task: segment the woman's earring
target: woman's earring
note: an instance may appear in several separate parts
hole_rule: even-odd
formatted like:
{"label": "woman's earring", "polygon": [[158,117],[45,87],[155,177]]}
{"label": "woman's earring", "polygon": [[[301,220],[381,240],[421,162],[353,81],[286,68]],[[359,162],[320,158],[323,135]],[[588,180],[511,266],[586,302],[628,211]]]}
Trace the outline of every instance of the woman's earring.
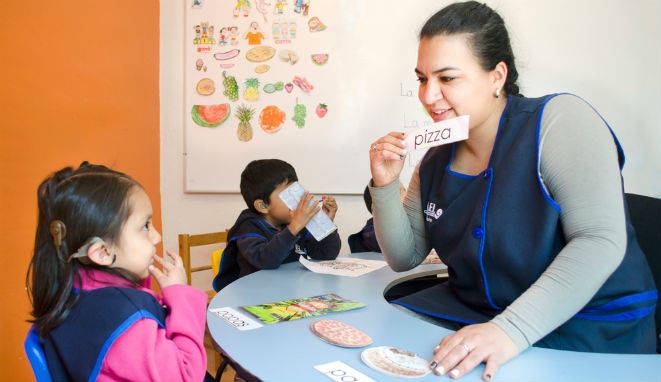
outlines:
{"label": "woman's earring", "polygon": [[500,92],[500,88],[498,88],[497,90],[496,88],[495,94],[494,94],[496,98],[499,98]]}

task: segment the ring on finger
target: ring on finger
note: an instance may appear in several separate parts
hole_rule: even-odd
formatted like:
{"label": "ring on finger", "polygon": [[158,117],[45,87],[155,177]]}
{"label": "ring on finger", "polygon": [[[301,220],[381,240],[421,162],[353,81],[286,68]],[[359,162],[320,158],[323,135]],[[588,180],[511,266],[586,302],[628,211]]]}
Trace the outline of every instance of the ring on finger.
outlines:
{"label": "ring on finger", "polygon": [[376,144],[372,146],[372,150],[376,152],[377,151],[379,151],[379,144]]}
{"label": "ring on finger", "polygon": [[466,352],[467,354],[471,352],[471,348],[467,345],[465,343],[461,343],[461,345]]}

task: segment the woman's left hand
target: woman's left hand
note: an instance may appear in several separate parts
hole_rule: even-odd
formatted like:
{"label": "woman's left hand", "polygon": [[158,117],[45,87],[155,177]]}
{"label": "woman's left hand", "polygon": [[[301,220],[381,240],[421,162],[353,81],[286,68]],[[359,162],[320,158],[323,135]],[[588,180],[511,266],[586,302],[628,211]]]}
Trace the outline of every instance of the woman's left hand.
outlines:
{"label": "woman's left hand", "polygon": [[519,354],[519,350],[517,346],[502,329],[492,322],[470,325],[465,327],[450,335],[446,336],[434,350],[434,356],[429,364],[436,375],[444,375],[448,373],[451,378],[459,378],[468,373],[481,363],[486,361],[486,366],[482,377],[483,381],[490,381],[494,376],[499,366],[505,363]]}

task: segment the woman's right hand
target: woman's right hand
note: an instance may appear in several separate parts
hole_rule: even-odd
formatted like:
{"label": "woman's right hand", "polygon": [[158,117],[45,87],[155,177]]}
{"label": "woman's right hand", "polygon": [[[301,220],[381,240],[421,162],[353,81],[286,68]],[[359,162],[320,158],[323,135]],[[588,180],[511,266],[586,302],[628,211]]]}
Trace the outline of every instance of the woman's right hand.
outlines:
{"label": "woman's right hand", "polygon": [[149,265],[149,270],[159,284],[161,289],[163,289],[170,285],[183,284],[187,284],[187,277],[183,262],[180,256],[167,250],[167,254],[173,261],[168,261],[162,257],[155,255],[153,259],[163,267],[163,272],[153,265]]}
{"label": "woman's right hand", "polygon": [[390,133],[374,142],[370,147],[369,156],[370,154],[370,166],[374,187],[383,187],[398,179],[403,167],[407,151],[405,150],[404,133],[396,132],[390,132]]}

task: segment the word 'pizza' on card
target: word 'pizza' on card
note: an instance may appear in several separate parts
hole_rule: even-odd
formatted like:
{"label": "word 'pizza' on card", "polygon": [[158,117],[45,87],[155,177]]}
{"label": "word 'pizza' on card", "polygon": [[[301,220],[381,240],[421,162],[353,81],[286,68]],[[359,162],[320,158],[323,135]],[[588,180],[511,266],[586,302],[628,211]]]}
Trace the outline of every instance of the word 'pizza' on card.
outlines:
{"label": "word 'pizza' on card", "polygon": [[429,126],[421,127],[407,133],[404,140],[406,144],[406,150],[411,151],[428,148],[464,140],[468,138],[469,115],[465,115],[455,118],[441,121]]}

